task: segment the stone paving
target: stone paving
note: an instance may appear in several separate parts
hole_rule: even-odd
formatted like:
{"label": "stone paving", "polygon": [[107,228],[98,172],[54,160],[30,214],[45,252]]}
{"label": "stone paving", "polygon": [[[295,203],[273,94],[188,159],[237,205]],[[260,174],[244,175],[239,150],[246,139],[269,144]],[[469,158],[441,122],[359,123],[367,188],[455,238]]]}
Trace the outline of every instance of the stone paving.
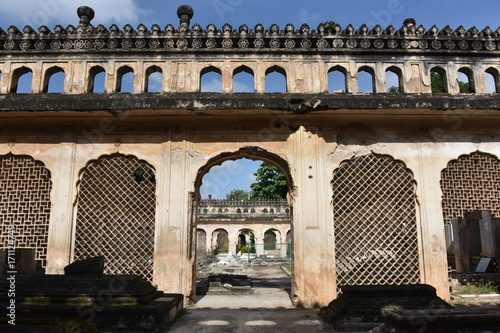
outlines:
{"label": "stone paving", "polygon": [[318,315],[318,309],[305,309],[296,307],[292,304],[290,296],[290,279],[275,266],[258,267],[259,276],[253,279],[254,291],[253,295],[233,296],[212,295],[200,297],[196,304],[188,308],[187,312],[172,326],[169,332],[178,333],[229,333],[236,332],[240,333],[255,332],[263,333],[274,332],[304,333],[311,332],[333,332],[322,321]]}

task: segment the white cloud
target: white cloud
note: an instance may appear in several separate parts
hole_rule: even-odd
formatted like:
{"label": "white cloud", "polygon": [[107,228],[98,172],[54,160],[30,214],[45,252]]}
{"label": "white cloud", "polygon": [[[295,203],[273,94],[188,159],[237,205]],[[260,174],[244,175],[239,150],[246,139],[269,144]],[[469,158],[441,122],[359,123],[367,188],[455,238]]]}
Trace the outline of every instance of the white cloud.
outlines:
{"label": "white cloud", "polygon": [[221,78],[214,78],[210,80],[203,80],[203,78],[202,77],[201,87],[201,91],[204,92],[221,92],[222,90],[222,85]]}
{"label": "white cloud", "polygon": [[244,83],[236,81],[234,81],[233,84],[233,91],[236,92],[254,92],[254,87],[252,87]]}
{"label": "white cloud", "polygon": [[[2,9],[2,15],[18,18],[25,25],[30,25],[35,28],[44,25],[53,26],[57,24],[71,24],[76,25],[80,22],[76,12],[81,3],[68,0],[20,0],[16,1],[4,0],[0,0],[0,5]],[[134,0],[86,0],[85,5],[92,7],[96,14],[92,23],[95,25],[101,24],[108,25],[114,23],[121,25],[128,23],[135,24],[139,22],[140,18],[147,15],[152,11],[141,8]]]}
{"label": "white cloud", "polygon": [[312,27],[317,24],[321,23],[322,15],[319,13],[312,13],[307,10],[308,9],[302,8],[301,7],[299,14],[299,19],[301,23],[306,23],[310,25]]}

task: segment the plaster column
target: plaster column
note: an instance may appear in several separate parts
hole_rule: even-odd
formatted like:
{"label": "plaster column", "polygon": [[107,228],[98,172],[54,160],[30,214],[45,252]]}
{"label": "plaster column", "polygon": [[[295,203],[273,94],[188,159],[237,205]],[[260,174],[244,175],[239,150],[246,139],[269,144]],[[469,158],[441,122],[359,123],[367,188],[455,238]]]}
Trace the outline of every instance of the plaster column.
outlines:
{"label": "plaster column", "polygon": [[[328,154],[325,141],[322,133],[314,132],[301,126],[292,136],[293,144],[292,173],[296,188],[292,194],[293,202],[294,256],[292,293],[295,301],[309,307],[326,305],[335,298],[335,261],[333,255],[332,233],[333,229],[333,214],[330,203],[331,199],[329,189],[331,178],[331,171],[326,168],[327,163],[326,158]],[[318,294],[318,290],[323,291]]]}
{"label": "plaster column", "polygon": [[52,170],[51,174],[52,180],[52,185],[51,204],[52,208],[50,217],[47,250],[47,261],[46,274],[63,274],[65,266],[71,262],[71,258],[73,227],[74,204],[76,193],[76,180],[78,171],[75,168],[76,146],[73,135],[67,134],[63,136],[59,152],[57,170]]}
{"label": "plaster column", "polygon": [[464,272],[463,265],[463,248],[461,245],[460,233],[459,231],[462,225],[460,222],[460,219],[453,219],[452,221],[453,237],[453,241],[455,260],[456,272]]}
{"label": "plaster column", "polygon": [[425,144],[417,144],[418,160],[413,159],[410,163],[417,163],[417,165],[410,167],[414,172],[417,183],[416,192],[418,200],[420,205],[416,207],[417,211],[417,222],[419,226],[421,283],[429,284],[436,288],[437,295],[446,300],[450,299],[449,290],[447,256],[445,234],[443,216],[441,202],[442,194],[440,186],[440,179],[441,171],[437,166],[434,158],[432,146]]}
{"label": "plaster column", "polygon": [[482,218],[479,225],[480,229],[480,234],[482,250],[482,256],[491,258],[496,257],[496,252],[495,254],[496,246],[493,231],[491,216],[489,211],[482,211]]}

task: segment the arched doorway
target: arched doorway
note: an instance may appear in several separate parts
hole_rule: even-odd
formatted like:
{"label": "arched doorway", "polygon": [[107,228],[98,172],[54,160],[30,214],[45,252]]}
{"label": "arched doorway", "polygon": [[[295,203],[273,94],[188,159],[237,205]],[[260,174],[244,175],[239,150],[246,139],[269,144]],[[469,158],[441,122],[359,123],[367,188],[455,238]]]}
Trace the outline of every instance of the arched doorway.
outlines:
{"label": "arched doorway", "polygon": [[[216,198],[210,198],[210,202],[201,206],[202,198],[202,194],[200,190],[203,182],[203,177],[210,172],[210,168],[220,165],[226,161],[233,161],[241,159],[248,159],[254,161],[261,161],[268,165],[276,167],[278,171],[284,175],[287,188],[286,208],[278,205],[274,206],[269,206],[266,214],[255,207],[247,206],[243,203],[235,202],[229,208],[229,214],[233,214],[235,219],[243,219],[247,216],[258,213],[264,215],[268,218],[273,218],[278,210],[287,216],[289,222],[287,229],[293,228],[292,200],[294,184],[292,179],[289,165],[285,160],[277,155],[257,147],[247,147],[237,150],[239,151],[221,153],[214,157],[208,160],[206,164],[199,169],[195,182],[195,186],[193,199],[192,214],[194,221],[193,228],[197,228],[198,215],[203,214],[213,214],[207,218],[216,218],[221,211],[219,209],[205,208],[205,206],[215,207],[218,205]],[[238,245],[244,243],[248,245],[252,243],[251,236],[251,232],[246,235],[240,233],[241,229],[237,229],[229,232],[231,248],[238,248]],[[266,231],[261,229],[255,232],[255,243],[260,243],[262,250],[264,246],[264,232]],[[196,281],[195,276],[197,270],[193,269],[193,281]],[[223,207],[221,212],[228,213]],[[294,256],[291,252],[288,258]],[[255,249],[258,255],[259,250]],[[193,229],[192,234],[197,229]],[[293,273],[291,278],[293,281]],[[195,295],[191,295],[193,299]],[[285,229],[281,226],[280,229]],[[196,287],[191,290],[196,290]]]}

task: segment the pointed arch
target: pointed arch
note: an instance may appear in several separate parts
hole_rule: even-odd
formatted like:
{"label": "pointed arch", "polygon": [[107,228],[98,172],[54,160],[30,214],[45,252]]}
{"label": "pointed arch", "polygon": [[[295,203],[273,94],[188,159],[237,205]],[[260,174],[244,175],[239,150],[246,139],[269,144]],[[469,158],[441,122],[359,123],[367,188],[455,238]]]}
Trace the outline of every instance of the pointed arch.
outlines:
{"label": "pointed arch", "polygon": [[161,67],[157,66],[150,66],[146,71],[145,92],[162,92],[163,90],[163,71]]}
{"label": "pointed arch", "polygon": [[13,231],[16,249],[29,249],[33,252],[36,266],[40,269],[45,268],[46,264],[48,235],[51,209],[51,192],[52,188],[51,173],[45,166],[43,162],[36,160],[32,156],[7,154],[8,155],[0,155],[0,249],[8,249],[9,235]]}
{"label": "pointed arch", "polygon": [[89,73],[87,85],[87,92],[96,93],[104,93],[105,91],[105,84],[106,72],[104,68],[100,66],[93,66],[89,71]]}
{"label": "pointed arch", "polygon": [[202,69],[200,73],[200,92],[222,92],[222,73],[220,69],[216,67],[211,65]]}
{"label": "pointed arch", "polygon": [[78,192],[75,237],[74,260],[78,260],[99,255],[103,255],[106,259],[105,264],[105,274],[133,274],[141,276],[150,281],[152,280],[155,224],[156,196],[156,181],[154,168],[148,163],[133,156],[128,156],[120,154],[104,155],[96,160],[91,160],[80,173]]}
{"label": "pointed arch", "polygon": [[496,68],[490,67],[485,70],[485,77],[487,93],[499,93],[500,91],[500,77],[499,72]]}
{"label": "pointed arch", "polygon": [[242,65],[233,71],[233,92],[255,92],[255,86],[254,71],[250,68],[246,66]]}
{"label": "pointed arch", "polygon": [[462,93],[475,93],[476,89],[475,84],[474,73],[471,68],[465,67],[463,67],[458,70],[457,77],[459,88],[459,92]]}
{"label": "pointed arch", "polygon": [[282,92],[288,92],[287,79],[287,75],[285,69],[279,66],[275,65],[268,68],[265,73],[265,93]]}
{"label": "pointed arch", "polygon": [[373,68],[369,66],[363,66],[358,69],[357,78],[358,76],[358,92],[367,93],[372,93],[376,92],[375,77],[375,72]]}
{"label": "pointed arch", "polygon": [[447,82],[448,78],[446,72],[442,67],[436,66],[431,69],[430,72],[431,92],[434,93],[447,93],[448,91],[448,86]]}
{"label": "pointed arch", "polygon": [[61,67],[57,66],[54,66],[46,70],[44,77],[43,85],[42,90],[43,93],[64,93],[64,89],[65,73]]}
{"label": "pointed arch", "polygon": [[12,74],[11,82],[10,93],[32,93],[33,70],[25,66],[22,67],[15,69]]}
{"label": "pointed arch", "polygon": [[135,80],[134,70],[129,66],[121,66],[117,71],[116,92],[133,93],[135,90],[134,82]]}
{"label": "pointed arch", "polygon": [[404,93],[403,77],[403,73],[401,69],[397,66],[391,66],[386,69],[385,73],[386,91],[390,93]]}
{"label": "pointed arch", "polygon": [[348,285],[411,284],[420,283],[420,274],[415,183],[412,172],[403,163],[389,156],[372,154],[356,157],[341,163],[334,173],[332,182],[333,192],[333,201],[335,250],[337,276],[337,288]]}
{"label": "pointed arch", "polygon": [[337,65],[329,69],[327,74],[328,76],[328,90],[330,93],[341,92],[348,92],[347,85],[347,69],[342,66]]}

